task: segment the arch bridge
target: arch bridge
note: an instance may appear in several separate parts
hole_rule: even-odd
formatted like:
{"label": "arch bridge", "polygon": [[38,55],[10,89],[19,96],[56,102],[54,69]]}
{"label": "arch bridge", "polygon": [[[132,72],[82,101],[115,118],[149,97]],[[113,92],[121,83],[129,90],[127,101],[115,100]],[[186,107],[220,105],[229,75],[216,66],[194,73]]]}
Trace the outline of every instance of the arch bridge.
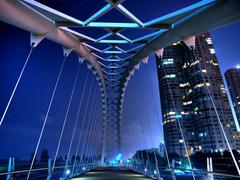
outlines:
{"label": "arch bridge", "polygon": [[[85,20],[75,18],[47,5],[34,0],[0,0],[0,20],[4,22],[29,32],[31,50],[2,116],[0,125],[4,124],[6,115],[23,74],[32,50],[37,51],[37,47],[45,38],[62,46],[65,59],[72,53],[76,53],[80,64],[86,62],[88,68],[96,78],[99,86],[102,104],[102,115],[103,121],[100,127],[102,127],[101,158],[88,164],[70,165],[67,159],[65,166],[63,164],[63,179],[74,178],[88,178],[112,176],[116,179],[121,178],[132,179],[144,176],[146,179],[151,178],[161,178],[161,174],[157,168],[149,174],[147,172],[147,164],[136,164],[125,161],[121,163],[122,168],[111,167],[107,169],[107,160],[116,156],[121,156],[122,148],[122,133],[123,119],[122,115],[124,96],[128,83],[134,72],[143,63],[147,64],[149,56],[154,53],[159,57],[162,56],[162,49],[180,41],[184,41],[189,46],[194,46],[194,36],[224,26],[240,21],[240,1],[236,0],[203,0],[181,9],[149,21],[143,22],[124,6],[124,0],[105,0],[105,5],[100,9]],[[60,70],[44,121],[30,168],[27,170],[14,171],[14,158],[10,158],[9,163],[8,172],[2,174],[7,176],[10,180],[16,173],[25,173],[28,180],[32,175],[38,171],[34,166],[34,160],[36,157],[52,103],[55,94],[65,61],[64,60]],[[104,22],[100,21],[101,17],[114,10],[117,11],[127,18],[129,22],[112,22],[108,21]],[[77,30],[81,28],[86,32],[96,30],[96,35],[99,29],[105,33],[97,38],[92,37]],[[54,167],[59,169],[54,162],[49,161],[48,166],[44,170],[48,170],[48,174],[47,179],[52,179]],[[129,32],[134,32],[134,30],[144,30],[149,33],[137,38],[130,38]],[[173,171],[174,167],[169,166],[169,178],[175,178]],[[191,175],[195,179],[194,172],[198,174],[198,171],[190,167]],[[62,131],[64,132],[65,120]],[[210,172],[204,172],[206,175]],[[94,93],[92,96],[96,97]]]}

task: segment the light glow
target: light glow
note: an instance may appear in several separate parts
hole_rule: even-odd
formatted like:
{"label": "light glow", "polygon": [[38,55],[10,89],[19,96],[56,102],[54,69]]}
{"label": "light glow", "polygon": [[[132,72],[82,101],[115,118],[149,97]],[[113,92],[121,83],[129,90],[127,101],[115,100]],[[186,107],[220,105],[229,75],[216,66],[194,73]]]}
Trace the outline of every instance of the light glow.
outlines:
{"label": "light glow", "polygon": [[66,175],[69,175],[71,172],[68,168],[66,171]]}
{"label": "light glow", "polygon": [[130,43],[126,40],[101,40],[98,42],[102,43],[115,44],[125,44]]}
{"label": "light glow", "polygon": [[95,27],[110,28],[136,28],[141,27],[136,23],[125,23],[109,22],[92,22],[87,25],[87,26],[91,27]]}
{"label": "light glow", "polygon": [[104,13],[111,9],[111,6],[112,5],[108,4],[105,6],[97,12],[94,14],[83,23],[83,25],[85,25],[89,24],[89,23],[103,15]]}

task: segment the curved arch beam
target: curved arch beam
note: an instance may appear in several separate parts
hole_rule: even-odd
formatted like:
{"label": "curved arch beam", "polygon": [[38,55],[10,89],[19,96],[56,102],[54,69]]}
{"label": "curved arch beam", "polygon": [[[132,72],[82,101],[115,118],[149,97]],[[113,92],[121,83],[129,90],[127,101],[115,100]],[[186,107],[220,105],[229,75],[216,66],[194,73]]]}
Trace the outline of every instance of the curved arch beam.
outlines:
{"label": "curved arch beam", "polygon": [[[138,63],[139,63],[146,57],[157,50],[168,46],[174,43],[202,33],[220,27],[236,22],[240,20],[240,0],[217,0],[215,1],[209,1],[208,5],[201,8],[192,14],[178,21],[173,24],[171,29],[162,31],[158,36],[151,40],[132,57],[134,58],[129,59],[130,62],[124,73],[124,78],[122,79],[122,83],[126,82],[126,78],[129,77],[130,73]],[[181,16],[181,13],[177,14],[176,12],[175,16]]]}
{"label": "curved arch beam", "polygon": [[80,43],[78,39],[74,36],[59,28],[55,26],[55,22],[47,18],[34,10],[21,1],[9,0],[0,0],[0,20],[24,30],[28,31],[35,35],[42,36],[59,44],[68,49],[70,49],[75,52],[81,57],[85,58],[93,66],[101,80],[102,84],[105,90],[105,83],[103,74],[100,66],[97,61],[97,59],[90,51],[90,50]]}

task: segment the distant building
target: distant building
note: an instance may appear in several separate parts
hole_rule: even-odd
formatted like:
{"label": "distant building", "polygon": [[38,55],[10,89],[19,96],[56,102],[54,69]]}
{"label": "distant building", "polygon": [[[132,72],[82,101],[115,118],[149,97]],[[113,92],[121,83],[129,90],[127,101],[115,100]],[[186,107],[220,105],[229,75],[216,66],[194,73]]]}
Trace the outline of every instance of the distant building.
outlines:
{"label": "distant building", "polygon": [[159,153],[161,157],[165,157],[165,147],[163,146],[165,146],[163,142],[161,142],[159,146]]}
{"label": "distant building", "polygon": [[159,149],[157,148],[152,148],[150,149],[145,149],[146,152],[152,153],[156,152],[154,153],[159,153]]}
{"label": "distant building", "polygon": [[233,119],[232,113],[228,102],[227,95],[212,42],[209,32],[195,37],[195,48],[194,50],[183,42],[176,43],[164,49],[161,57],[157,57],[158,77],[161,102],[164,136],[166,146],[168,153],[186,154],[183,144],[183,140],[177,119],[179,120],[184,136],[187,141],[188,153],[198,150],[209,151],[222,151],[228,149],[223,136],[213,104],[209,95],[210,93],[228,138],[234,149],[239,146],[233,137],[236,132],[236,128]]}
{"label": "distant building", "polygon": [[225,76],[227,83],[228,87],[231,97],[233,106],[238,120],[238,123],[240,123],[240,65],[237,66],[229,69],[225,72]]}

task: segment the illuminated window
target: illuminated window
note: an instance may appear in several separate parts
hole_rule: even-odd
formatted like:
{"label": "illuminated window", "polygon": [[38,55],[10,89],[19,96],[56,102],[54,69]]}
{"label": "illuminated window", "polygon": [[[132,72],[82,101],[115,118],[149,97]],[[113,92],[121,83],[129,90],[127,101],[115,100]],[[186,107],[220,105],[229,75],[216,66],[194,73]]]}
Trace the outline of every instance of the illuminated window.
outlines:
{"label": "illuminated window", "polygon": [[206,69],[202,69],[202,72],[206,73],[208,71]]}
{"label": "illuminated window", "polygon": [[180,138],[179,143],[183,143],[184,142],[182,138],[181,140]]}
{"label": "illuminated window", "polygon": [[163,61],[162,65],[174,64],[174,62],[172,58],[168,58],[170,59],[165,59],[161,60]]}
{"label": "illuminated window", "polygon": [[191,85],[187,82],[188,83],[183,83],[179,84],[180,87],[184,87],[189,86]]}
{"label": "illuminated window", "polygon": [[168,74],[170,75],[165,75],[165,78],[175,78],[177,76],[174,74]]}
{"label": "illuminated window", "polygon": [[182,111],[181,114],[186,115],[188,115],[190,113]]}
{"label": "illuminated window", "polygon": [[[205,86],[204,83],[201,83],[196,85],[195,84],[194,89],[198,88],[203,87]],[[210,86],[210,83],[206,83],[206,87],[207,86]]]}
{"label": "illuminated window", "polygon": [[212,42],[211,38],[207,38],[205,39],[208,44],[212,44]]}
{"label": "illuminated window", "polygon": [[209,62],[215,66],[218,66],[218,63],[213,62],[213,60],[212,60]]}
{"label": "illuminated window", "polygon": [[183,69],[187,68],[187,64],[185,63],[184,62]]}
{"label": "illuminated window", "polygon": [[181,114],[177,114],[175,115],[171,115],[170,118],[174,118],[178,119],[182,118],[182,115]]}
{"label": "illuminated window", "polygon": [[175,112],[169,111],[171,112],[167,113],[167,115],[173,115],[177,113]]}
{"label": "illuminated window", "polygon": [[212,48],[209,49],[209,50],[211,54],[215,54],[215,50]]}
{"label": "illuminated window", "polygon": [[190,64],[190,68],[191,67],[201,62],[198,60],[195,61]]}
{"label": "illuminated window", "polygon": [[189,102],[183,102],[183,105],[187,105],[192,104],[192,101],[187,101]]}

